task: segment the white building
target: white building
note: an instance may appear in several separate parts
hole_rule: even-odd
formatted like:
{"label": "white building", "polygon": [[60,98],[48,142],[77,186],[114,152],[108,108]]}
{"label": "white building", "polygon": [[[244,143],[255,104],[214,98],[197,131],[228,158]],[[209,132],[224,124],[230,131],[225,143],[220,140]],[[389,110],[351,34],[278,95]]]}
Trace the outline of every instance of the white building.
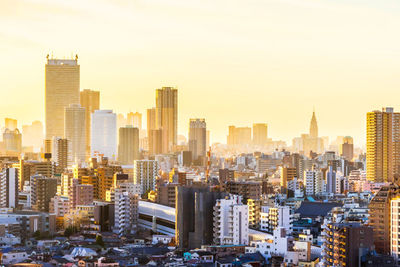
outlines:
{"label": "white building", "polygon": [[159,165],[157,161],[153,160],[136,160],[134,163],[134,182],[135,184],[139,184],[141,187],[141,194],[143,194],[150,190],[155,190],[156,180],[158,175],[159,169]]}
{"label": "white building", "polygon": [[251,247],[246,247],[246,252],[259,252],[267,259],[273,256],[279,256],[286,257],[287,253],[292,250],[294,238],[290,236],[288,236],[284,228],[278,228],[273,231],[273,235],[272,239],[251,241],[250,244]]}
{"label": "white building", "polygon": [[313,170],[306,170],[304,174],[304,183],[306,194],[307,196],[311,196],[315,195],[320,194],[324,191],[324,187],[325,185],[323,180],[323,176],[321,171]]}
{"label": "white building", "polygon": [[4,168],[0,173],[0,207],[3,208],[16,208],[18,205],[18,169],[14,168]]}
{"label": "white building", "polygon": [[113,110],[96,110],[92,113],[91,122],[91,154],[95,157],[99,155],[103,155],[111,159],[115,160],[117,153],[117,129],[116,114],[111,111]]}
{"label": "white building", "polygon": [[242,200],[241,196],[233,195],[229,195],[231,196],[224,199],[218,199],[214,208],[214,243],[220,245],[244,245],[248,244],[249,239],[248,237],[249,233],[248,226],[249,228],[248,217],[248,206],[242,204]]}
{"label": "white building", "polygon": [[126,190],[119,188],[115,188],[115,215],[114,232],[119,234],[119,236],[126,236],[124,235],[134,234],[137,228],[138,218],[138,200],[139,198],[137,194],[133,194],[125,191]]}
{"label": "white building", "polygon": [[400,222],[399,218],[400,214],[399,210],[400,208],[400,197],[397,197],[391,200],[391,213],[390,211],[391,217],[391,243],[390,241],[391,247],[391,254],[395,259],[396,262],[399,262],[400,258],[400,237],[399,239],[400,231]]}
{"label": "white building", "polygon": [[1,255],[1,261],[2,265],[6,265],[7,266],[13,264],[22,262],[27,259],[28,259],[29,255],[25,252],[9,252]]}
{"label": "white building", "polygon": [[85,109],[78,104],[72,104],[65,108],[65,114],[64,123],[65,121],[64,130],[64,137],[70,142],[68,147],[69,151],[68,156],[69,156],[68,163],[71,164],[77,164],[85,162],[86,156],[86,116]]}
{"label": "white building", "polygon": [[288,206],[280,206],[276,207],[262,206],[260,214],[261,219],[260,226],[260,230],[272,233],[275,229],[280,228],[284,228],[287,233],[291,233],[293,228],[293,209]]}

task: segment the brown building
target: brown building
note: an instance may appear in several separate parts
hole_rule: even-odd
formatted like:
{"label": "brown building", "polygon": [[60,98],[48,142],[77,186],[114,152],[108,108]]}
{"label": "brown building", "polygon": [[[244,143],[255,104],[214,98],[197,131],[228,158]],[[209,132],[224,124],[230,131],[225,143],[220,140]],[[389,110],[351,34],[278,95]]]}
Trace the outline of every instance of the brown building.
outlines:
{"label": "brown building", "polygon": [[262,183],[260,182],[248,181],[228,181],[226,184],[226,191],[232,194],[239,195],[243,196],[243,200],[246,204],[248,199],[252,199],[256,200],[260,199],[262,188]]}
{"label": "brown building", "polygon": [[176,188],[181,184],[175,183],[164,183],[162,180],[158,179],[156,183],[155,202],[162,205],[173,207],[175,207],[176,193]]}
{"label": "brown building", "polygon": [[31,202],[33,210],[45,212],[49,212],[49,204],[51,199],[56,195],[57,191],[57,178],[48,178],[41,175],[35,175],[30,178],[31,192]]}
{"label": "brown building", "polygon": [[353,223],[338,223],[328,224],[324,233],[326,237],[323,247],[323,259],[326,264],[324,266],[359,266],[360,262],[359,261],[361,257],[360,251],[373,251],[374,247],[373,242],[372,227],[364,226],[357,222]]}
{"label": "brown building", "polygon": [[297,177],[297,170],[296,168],[282,167],[281,170],[281,180],[280,184],[282,188],[287,189],[287,182],[293,180],[293,178]]}
{"label": "brown building", "polygon": [[378,253],[385,254],[390,254],[390,227],[391,223],[390,204],[391,199],[395,197],[399,192],[400,189],[398,185],[392,184],[389,186],[383,186],[374,197],[371,201],[369,205],[369,224],[373,229],[373,233],[375,248]]}

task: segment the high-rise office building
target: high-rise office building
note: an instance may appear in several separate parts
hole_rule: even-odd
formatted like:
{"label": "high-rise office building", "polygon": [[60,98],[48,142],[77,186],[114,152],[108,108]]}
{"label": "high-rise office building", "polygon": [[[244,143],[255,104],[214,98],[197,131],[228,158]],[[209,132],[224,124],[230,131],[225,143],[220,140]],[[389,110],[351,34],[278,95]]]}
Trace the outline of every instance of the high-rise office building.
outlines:
{"label": "high-rise office building", "polygon": [[3,139],[4,147],[6,151],[19,152],[23,151],[22,150],[22,136],[18,129],[10,130],[7,128],[6,128],[3,134]]}
{"label": "high-rise office building", "polygon": [[253,144],[255,145],[262,146],[266,144],[268,140],[268,128],[267,124],[263,123],[257,123],[253,124]]}
{"label": "high-rise office building", "polygon": [[340,147],[340,155],[344,157],[345,159],[349,161],[353,160],[354,155],[353,151],[354,152],[353,138],[349,136],[347,136],[343,138],[343,142]]}
{"label": "high-rise office building", "polygon": [[92,156],[101,155],[111,159],[115,159],[116,155],[117,143],[116,126],[116,114],[111,111],[113,110],[95,110],[92,115],[91,122],[92,123],[91,130],[91,152]]}
{"label": "high-rise office building", "polygon": [[227,144],[230,145],[247,145],[251,144],[251,138],[252,140],[251,133],[251,128],[249,127],[241,127],[229,126],[229,132],[227,140]]}
{"label": "high-rise office building", "polygon": [[178,94],[177,89],[170,87],[164,87],[156,90],[156,128],[162,130],[162,152],[167,153],[172,152],[177,143],[178,109]]}
{"label": "high-rise office building", "polygon": [[162,130],[157,128],[156,119],[156,108],[150,108],[152,109],[147,109],[147,132],[148,142],[149,154],[151,155],[155,155],[163,153],[162,148]]}
{"label": "high-rise office building", "polygon": [[5,118],[5,128],[10,130],[12,131],[16,129],[17,127],[18,129],[17,124],[18,124],[16,119],[9,118]]}
{"label": "high-rise office building", "polygon": [[118,157],[118,161],[122,164],[127,165],[131,165],[135,162],[134,161],[139,159],[139,129],[131,126],[126,126],[128,127],[123,127],[119,128],[119,134]]}
{"label": "high-rise office building", "polygon": [[206,124],[205,119],[190,119],[189,126],[189,149],[192,153],[192,159],[195,160],[201,158],[205,159],[207,150],[206,143]]}
{"label": "high-rise office building", "polygon": [[309,133],[311,138],[317,138],[318,136],[318,127],[316,118],[315,111],[313,111],[312,118],[310,124],[310,133]]}
{"label": "high-rise office building", "polygon": [[18,174],[18,169],[14,168],[4,168],[0,173],[0,207],[3,208],[17,208],[18,206],[18,193],[19,189],[18,182],[19,181]]}
{"label": "high-rise office building", "polygon": [[380,182],[393,182],[394,174],[400,174],[400,113],[394,112],[392,108],[387,107],[380,111],[367,112],[367,151],[366,155],[367,171],[367,179],[371,181]]}
{"label": "high-rise office building", "polygon": [[134,182],[135,184],[139,184],[141,187],[141,194],[143,194],[152,190],[154,191],[156,186],[156,180],[158,176],[159,166],[158,162],[154,160],[135,160],[134,163]]}
{"label": "high-rise office building", "polygon": [[91,116],[94,111],[100,109],[100,93],[101,92],[88,89],[84,89],[84,90],[80,92],[80,105],[85,109],[86,138],[86,151],[87,155],[90,155],[91,133]]}
{"label": "high-rise office building", "polygon": [[85,162],[86,154],[86,114],[85,109],[78,104],[71,104],[70,106],[65,108],[65,125],[64,130],[65,132],[64,137],[68,140],[70,145],[68,146],[70,159],[69,160],[69,164],[77,164]]}
{"label": "high-rise office building", "polygon": [[76,59],[55,59],[47,57],[47,63],[45,66],[45,107],[46,129],[46,139],[52,139],[55,135],[60,137],[64,135],[64,109],[71,104],[79,104],[80,70],[76,55]]}
{"label": "high-rise office building", "polygon": [[43,127],[43,126],[42,122],[38,121],[33,121],[31,125],[23,125],[22,128],[22,142],[23,146],[32,146],[36,149],[39,149],[41,146],[44,138]]}
{"label": "high-rise office building", "polygon": [[130,125],[134,127],[139,129],[139,131],[142,130],[142,114],[138,112],[132,113],[134,112],[129,112],[127,115],[127,125]]}

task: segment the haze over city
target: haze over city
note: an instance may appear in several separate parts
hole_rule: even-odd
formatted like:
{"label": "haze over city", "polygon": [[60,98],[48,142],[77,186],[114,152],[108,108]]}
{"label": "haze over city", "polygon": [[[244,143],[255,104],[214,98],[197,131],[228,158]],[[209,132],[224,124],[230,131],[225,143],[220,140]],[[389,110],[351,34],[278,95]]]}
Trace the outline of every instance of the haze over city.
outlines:
{"label": "haze over city", "polygon": [[0,88],[1,92],[0,119],[0,266],[23,267],[108,267],[131,266],[200,267],[400,267],[400,1],[394,0],[91,0],[0,0]]}
{"label": "haze over city", "polygon": [[38,119],[44,121],[44,89],[44,66],[46,53],[61,58],[78,54],[81,67],[81,88],[89,88],[101,91],[102,97],[101,107],[112,109],[117,113],[144,112],[153,100],[154,89],[164,86],[173,86],[179,88],[179,133],[187,135],[188,119],[195,116],[206,118],[212,141],[226,143],[228,125],[250,126],[256,122],[268,122],[270,137],[291,143],[292,138],[306,132],[313,108],[317,113],[321,136],[329,136],[331,140],[340,135],[351,135],[358,146],[365,145],[365,112],[387,106],[400,107],[396,102],[400,80],[400,37],[396,33],[400,25],[399,2],[306,0],[290,1],[207,1],[143,1],[18,1],[2,0],[0,14],[0,49],[4,51],[0,65],[0,71],[5,74],[0,82],[5,98],[0,117],[17,117],[22,124]]}

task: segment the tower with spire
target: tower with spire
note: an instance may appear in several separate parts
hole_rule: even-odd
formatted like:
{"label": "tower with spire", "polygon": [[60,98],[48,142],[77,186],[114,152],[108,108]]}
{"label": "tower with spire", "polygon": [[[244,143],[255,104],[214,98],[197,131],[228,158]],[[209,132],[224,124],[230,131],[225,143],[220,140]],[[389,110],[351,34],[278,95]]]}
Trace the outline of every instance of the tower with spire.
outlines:
{"label": "tower with spire", "polygon": [[310,124],[310,137],[315,138],[319,137],[318,136],[318,127],[316,118],[315,114],[315,110],[313,110],[313,112]]}

